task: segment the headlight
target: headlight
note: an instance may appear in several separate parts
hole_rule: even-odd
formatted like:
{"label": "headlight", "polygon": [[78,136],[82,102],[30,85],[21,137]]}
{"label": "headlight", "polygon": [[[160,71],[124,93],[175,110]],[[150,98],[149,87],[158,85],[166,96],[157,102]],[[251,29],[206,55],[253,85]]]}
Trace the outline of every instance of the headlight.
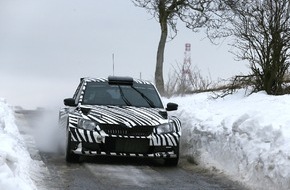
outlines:
{"label": "headlight", "polygon": [[80,119],[78,123],[78,126],[81,128],[88,130],[94,130],[96,126],[96,123],[92,121],[83,119]]}
{"label": "headlight", "polygon": [[169,133],[174,131],[173,128],[173,123],[165,123],[167,124],[163,124],[156,127],[156,130],[158,134]]}

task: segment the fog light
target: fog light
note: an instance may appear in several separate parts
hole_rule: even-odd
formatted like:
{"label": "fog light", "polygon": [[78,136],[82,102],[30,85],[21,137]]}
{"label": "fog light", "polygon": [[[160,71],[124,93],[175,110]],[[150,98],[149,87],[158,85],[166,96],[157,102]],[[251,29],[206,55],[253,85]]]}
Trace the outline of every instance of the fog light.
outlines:
{"label": "fog light", "polygon": [[99,142],[104,142],[104,137],[98,135],[96,138],[96,141]]}

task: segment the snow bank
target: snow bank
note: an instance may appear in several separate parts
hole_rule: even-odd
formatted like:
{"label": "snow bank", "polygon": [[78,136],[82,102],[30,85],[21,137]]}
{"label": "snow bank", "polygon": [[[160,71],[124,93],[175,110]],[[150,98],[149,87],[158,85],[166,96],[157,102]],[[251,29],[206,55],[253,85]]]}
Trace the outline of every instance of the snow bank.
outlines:
{"label": "snow bank", "polygon": [[0,146],[0,189],[11,190],[25,190],[36,189],[36,187],[30,176],[32,170],[31,168],[33,161],[30,156],[27,150],[24,142],[21,136],[15,123],[14,117],[12,111],[4,100],[0,98],[0,137],[1,141]]}
{"label": "snow bank", "polygon": [[183,122],[183,133],[181,145],[182,154],[190,157],[204,167],[217,169],[232,177],[233,179],[241,181],[252,189],[290,189],[290,106],[290,95],[278,96],[271,96],[267,95],[263,92],[256,93],[249,96],[245,96],[245,91],[241,90],[235,94],[224,97],[226,98],[213,99],[211,93],[205,93],[192,95],[184,97],[177,97],[170,100],[179,104],[179,109],[177,113]]}

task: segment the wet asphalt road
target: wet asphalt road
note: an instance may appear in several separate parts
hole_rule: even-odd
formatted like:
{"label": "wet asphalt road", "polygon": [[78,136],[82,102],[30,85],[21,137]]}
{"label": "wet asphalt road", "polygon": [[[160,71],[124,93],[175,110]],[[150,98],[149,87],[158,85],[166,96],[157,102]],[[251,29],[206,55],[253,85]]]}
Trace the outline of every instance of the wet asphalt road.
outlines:
{"label": "wet asphalt road", "polygon": [[[55,151],[49,151],[43,150],[38,146],[39,140],[35,140],[36,144],[28,143],[28,148],[32,158],[43,162],[45,168],[35,182],[38,189],[51,190],[83,190],[132,189],[158,189],[207,190],[246,190],[241,185],[226,178],[223,175],[210,172],[194,164],[190,163],[183,157],[180,161],[178,167],[165,167],[161,160],[152,160],[140,158],[106,157],[82,157],[80,163],[66,163],[63,154]],[[46,119],[39,119],[40,117],[44,118],[45,112],[29,111],[22,111],[15,114],[17,124],[22,134],[26,135],[34,136],[33,131]]]}

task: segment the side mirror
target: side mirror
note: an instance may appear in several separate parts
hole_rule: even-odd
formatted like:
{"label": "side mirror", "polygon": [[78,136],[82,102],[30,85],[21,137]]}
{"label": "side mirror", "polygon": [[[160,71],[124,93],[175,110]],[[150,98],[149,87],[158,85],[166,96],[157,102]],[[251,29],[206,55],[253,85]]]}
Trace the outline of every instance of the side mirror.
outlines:
{"label": "side mirror", "polygon": [[169,111],[174,111],[178,109],[178,104],[174,103],[168,103],[167,106],[166,110]]}
{"label": "side mirror", "polygon": [[71,98],[67,98],[65,99],[64,100],[64,105],[74,107],[78,105],[75,103],[75,99]]}

